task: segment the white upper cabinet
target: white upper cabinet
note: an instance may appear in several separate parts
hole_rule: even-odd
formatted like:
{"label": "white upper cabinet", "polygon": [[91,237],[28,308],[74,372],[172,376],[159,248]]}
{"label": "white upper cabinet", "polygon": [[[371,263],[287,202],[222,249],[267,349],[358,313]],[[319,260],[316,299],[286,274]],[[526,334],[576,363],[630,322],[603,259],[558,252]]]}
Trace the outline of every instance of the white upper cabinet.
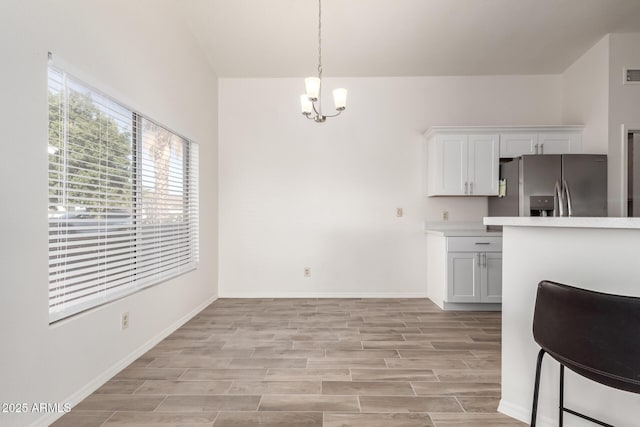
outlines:
{"label": "white upper cabinet", "polygon": [[526,154],[537,154],[538,144],[538,133],[502,133],[500,136],[500,157],[505,158],[517,157]]}
{"label": "white upper cabinet", "polygon": [[498,195],[499,163],[499,141],[497,133],[489,135],[469,135],[468,139],[469,153],[468,157],[469,161],[468,169],[469,191],[469,195]]}
{"label": "white upper cabinet", "polygon": [[565,132],[561,133],[553,132],[540,133],[538,136],[539,152],[538,154],[577,154],[582,153],[582,131],[578,132]]}
{"label": "white upper cabinet", "polygon": [[428,143],[428,196],[445,195],[470,195],[477,196],[498,195],[499,138],[497,134],[456,134],[445,133],[432,135]]}
{"label": "white upper cabinet", "polygon": [[427,141],[427,196],[493,196],[498,194],[499,159],[531,154],[570,154],[582,152],[582,126],[511,126],[491,127],[476,126],[472,127],[434,127],[425,133]]}
{"label": "white upper cabinet", "polygon": [[570,127],[546,127],[538,129],[534,129],[534,132],[528,131],[512,131],[500,133],[500,158],[507,158],[518,157],[522,155],[535,154],[576,154],[582,152],[582,127],[572,126]]}
{"label": "white upper cabinet", "polygon": [[429,148],[430,152],[429,156],[434,162],[435,167],[429,169],[437,174],[429,178],[429,182],[434,184],[434,194],[448,194],[461,195],[465,194],[465,185],[467,181],[468,145],[468,137],[465,135],[438,135],[435,141]]}

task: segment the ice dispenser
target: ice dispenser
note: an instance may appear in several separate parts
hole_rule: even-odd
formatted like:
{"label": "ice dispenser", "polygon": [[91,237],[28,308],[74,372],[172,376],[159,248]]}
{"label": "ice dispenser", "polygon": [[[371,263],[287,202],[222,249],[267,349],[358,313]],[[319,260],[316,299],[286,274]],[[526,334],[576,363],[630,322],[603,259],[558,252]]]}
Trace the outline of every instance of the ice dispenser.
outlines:
{"label": "ice dispenser", "polygon": [[546,196],[530,196],[530,216],[554,216],[555,197],[551,195]]}

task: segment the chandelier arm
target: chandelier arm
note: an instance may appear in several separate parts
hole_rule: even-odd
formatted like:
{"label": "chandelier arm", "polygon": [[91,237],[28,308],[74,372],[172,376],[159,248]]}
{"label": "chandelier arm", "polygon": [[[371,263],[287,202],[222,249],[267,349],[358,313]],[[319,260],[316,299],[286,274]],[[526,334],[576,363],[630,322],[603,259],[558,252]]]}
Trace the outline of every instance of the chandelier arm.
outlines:
{"label": "chandelier arm", "polygon": [[335,114],[331,115],[326,115],[325,117],[329,118],[334,117],[335,117],[341,114],[343,110],[336,110],[339,111]]}
{"label": "chandelier arm", "polygon": [[[319,97],[317,102],[312,102],[312,106],[316,116],[322,116],[321,107],[320,108]],[[318,108],[316,108],[316,103],[318,104]],[[320,94],[319,95],[320,97]]]}

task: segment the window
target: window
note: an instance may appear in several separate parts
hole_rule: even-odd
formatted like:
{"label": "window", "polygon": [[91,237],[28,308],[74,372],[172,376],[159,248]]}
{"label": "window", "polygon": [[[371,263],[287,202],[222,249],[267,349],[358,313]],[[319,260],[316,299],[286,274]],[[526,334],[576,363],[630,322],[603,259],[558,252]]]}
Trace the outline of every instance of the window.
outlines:
{"label": "window", "polygon": [[128,108],[51,65],[48,70],[49,104],[49,314],[52,322],[113,300],[195,268],[198,260],[198,145]]}

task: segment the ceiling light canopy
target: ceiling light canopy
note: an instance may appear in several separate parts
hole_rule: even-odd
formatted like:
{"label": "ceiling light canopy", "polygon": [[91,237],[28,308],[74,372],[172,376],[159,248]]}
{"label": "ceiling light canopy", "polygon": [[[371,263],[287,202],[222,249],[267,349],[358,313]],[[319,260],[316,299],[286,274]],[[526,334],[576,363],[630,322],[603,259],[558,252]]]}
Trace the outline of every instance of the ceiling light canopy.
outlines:
{"label": "ceiling light canopy", "polygon": [[300,96],[302,114],[307,118],[319,123],[325,122],[327,117],[333,117],[337,116],[346,109],[347,90],[343,88],[333,90],[334,105],[337,113],[327,116],[322,114],[321,102],[322,70],[322,44],[321,31],[322,27],[321,22],[322,11],[321,6],[321,0],[318,0],[318,69],[318,77],[309,77],[305,79],[305,85],[306,93]]}

